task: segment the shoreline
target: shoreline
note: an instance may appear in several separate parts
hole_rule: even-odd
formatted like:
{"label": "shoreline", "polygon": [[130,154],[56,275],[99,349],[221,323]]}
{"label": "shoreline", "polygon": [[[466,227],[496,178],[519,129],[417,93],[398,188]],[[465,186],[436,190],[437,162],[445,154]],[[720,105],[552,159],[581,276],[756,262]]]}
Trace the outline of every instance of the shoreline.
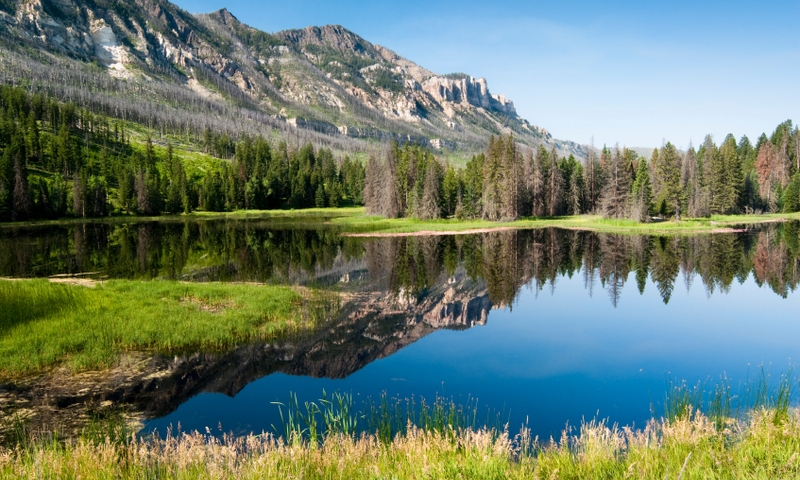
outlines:
{"label": "shoreline", "polygon": [[717,215],[706,218],[686,219],[676,222],[669,220],[641,223],[629,220],[607,219],[594,215],[559,217],[524,218],[512,221],[466,220],[447,219],[421,220],[410,218],[389,218],[367,215],[363,207],[286,210],[244,210],[232,212],[196,212],[189,214],[154,216],[117,216],[85,219],[75,218],[0,223],[0,229],[29,228],[86,224],[115,224],[157,222],[178,222],[232,220],[261,220],[341,228],[343,236],[358,238],[476,234],[525,229],[558,228],[573,230],[628,234],[691,235],[700,234],[740,233],[746,231],[745,226],[794,221],[800,220],[800,212],[753,215]]}

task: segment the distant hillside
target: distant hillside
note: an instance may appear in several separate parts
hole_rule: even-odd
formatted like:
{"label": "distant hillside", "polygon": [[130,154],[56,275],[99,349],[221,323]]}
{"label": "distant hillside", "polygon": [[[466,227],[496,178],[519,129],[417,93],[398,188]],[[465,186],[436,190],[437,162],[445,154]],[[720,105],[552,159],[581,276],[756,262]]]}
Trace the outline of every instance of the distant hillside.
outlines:
{"label": "distant hillside", "polygon": [[464,74],[438,75],[339,26],[311,27],[268,34],[243,24],[225,9],[209,14],[193,15],[164,0],[84,0],[0,0],[0,82],[35,85],[62,99],[75,102],[99,112],[166,131],[198,134],[208,129],[233,135],[279,130],[286,137],[346,151],[364,151],[368,144],[392,139],[430,145],[433,149],[469,153],[484,149],[490,135],[513,133],[522,144],[554,146],[563,154],[583,155],[583,147],[573,142],[556,140],[545,130],[518,116],[511,100],[491,93],[486,80]]}

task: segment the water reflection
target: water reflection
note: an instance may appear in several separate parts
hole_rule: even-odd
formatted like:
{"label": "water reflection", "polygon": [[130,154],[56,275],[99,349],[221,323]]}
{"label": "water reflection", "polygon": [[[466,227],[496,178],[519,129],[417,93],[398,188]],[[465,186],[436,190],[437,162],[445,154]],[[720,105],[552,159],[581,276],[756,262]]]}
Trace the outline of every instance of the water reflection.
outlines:
{"label": "water reflection", "polygon": [[[682,366],[692,375],[716,375],[763,360],[784,363],[796,348],[785,341],[798,327],[785,321],[794,309],[778,297],[788,298],[800,281],[800,223],[775,224],[733,233],[679,237],[620,235],[551,229],[450,236],[415,236],[366,239],[343,236],[331,229],[302,228],[259,221],[208,221],[183,223],[85,224],[43,229],[0,229],[0,276],[43,276],[84,273],[110,278],[166,278],[193,281],[256,281],[330,286],[342,293],[340,315],[313,332],[264,344],[246,345],[228,352],[164,357],[133,352],[113,373],[69,379],[47,376],[0,387],[0,414],[9,415],[20,405],[42,422],[79,425],[88,409],[109,401],[159,427],[174,422],[216,425],[211,419],[221,411],[214,393],[234,398],[235,408],[226,408],[227,424],[238,423],[242,432],[268,427],[273,417],[250,422],[269,408],[268,402],[303,387],[311,400],[325,388],[344,388],[367,395],[391,388],[403,395],[435,393],[442,380],[484,400],[497,410],[512,400],[525,419],[529,402],[540,401],[539,413],[549,417],[544,433],[601,407],[620,409],[620,422],[647,416],[649,390],[640,383],[642,365],[649,369],[650,381]],[[744,284],[741,295],[725,297],[735,283]],[[696,321],[717,316],[726,320],[716,326]],[[246,390],[262,392],[259,400],[247,400]],[[186,413],[186,405],[206,410],[204,414]],[[751,322],[767,310],[758,328]],[[696,327],[694,336],[684,333]]]}
{"label": "water reflection", "polygon": [[121,224],[93,223],[41,228],[0,229],[0,275],[12,277],[45,277],[55,275],[88,274],[103,278],[148,279],[160,278],[193,281],[236,281],[300,283],[316,275],[319,271],[334,268],[337,261],[347,261],[364,255],[359,241],[340,236],[332,229],[306,228],[263,221],[220,221],[156,222]]}
{"label": "water reflection", "polygon": [[368,239],[348,237],[326,228],[302,228],[262,221],[229,221],[125,223],[121,224],[79,224],[57,227],[0,229],[0,277],[40,277],[83,274],[107,278],[178,279],[186,281],[241,281],[286,283],[347,284],[368,274],[369,282],[356,288],[422,295],[461,267],[471,279],[485,281],[491,303],[499,306],[512,305],[522,287],[555,290],[559,277],[583,275],[585,288],[593,296],[599,287],[606,291],[613,305],[619,305],[622,288],[631,276],[643,294],[648,277],[653,280],[665,304],[669,302],[680,274],[689,288],[698,276],[708,293],[727,292],[734,281],[743,282],[752,272],[759,285],[766,284],[783,298],[796,289],[800,278],[800,222],[764,226],[734,233],[677,237],[598,234],[593,232],[553,229],[496,232],[476,235],[399,237]]}
{"label": "water reflection", "polygon": [[668,304],[673,294],[677,277],[682,274],[688,289],[698,276],[709,295],[718,292],[727,293],[735,280],[742,284],[752,272],[760,287],[765,284],[784,299],[800,283],[800,251],[798,247],[798,223],[788,223],[744,232],[684,237],[618,235],[555,229],[501,232],[462,236],[385,238],[367,242],[365,248],[369,274],[376,288],[423,296],[427,289],[462,267],[471,278],[485,282],[489,298],[495,306],[513,305],[523,285],[540,291],[546,288],[554,293],[559,277],[582,275],[585,288],[591,297],[599,287],[604,289],[615,307],[619,304],[624,285],[632,276],[640,293],[644,294],[648,278],[653,281],[664,303]]}

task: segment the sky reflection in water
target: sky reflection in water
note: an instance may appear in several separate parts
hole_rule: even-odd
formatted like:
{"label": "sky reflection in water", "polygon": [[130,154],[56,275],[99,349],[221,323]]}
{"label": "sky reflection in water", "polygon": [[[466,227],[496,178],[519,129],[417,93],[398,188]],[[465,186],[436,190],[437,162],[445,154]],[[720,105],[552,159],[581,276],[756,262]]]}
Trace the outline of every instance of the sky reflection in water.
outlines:
{"label": "sky reflection in water", "polygon": [[[625,280],[620,293],[609,296],[613,286],[596,278],[591,297],[584,281],[585,267],[571,276],[558,275],[553,289],[550,281],[541,289],[533,288],[535,280],[522,287],[512,307],[492,310],[487,323],[463,331],[440,329],[391,355],[372,362],[343,379],[314,378],[276,373],[250,383],[233,398],[217,393],[202,393],[185,403],[169,416],[148,422],[147,428],[162,431],[180,421],[183,430],[203,430],[208,426],[238,433],[268,431],[280,423],[274,401],[287,402],[289,392],[295,392],[302,401],[319,399],[323,390],[353,392],[359,402],[385,392],[390,396],[433,399],[437,394],[463,401],[477,397],[481,409],[501,410],[513,433],[526,421],[539,437],[557,436],[566,425],[579,425],[582,418],[608,417],[614,423],[643,425],[651,416],[651,404],[660,412],[668,379],[715,383],[725,373],[735,386],[764,365],[774,377],[786,371],[791,359],[800,358],[800,325],[795,314],[800,306],[799,297],[790,291],[784,299],[766,285],[760,287],[751,273],[742,284],[734,279],[725,292],[710,293],[699,276],[694,276],[691,288],[677,271],[669,302],[665,304],[658,286],[649,278],[642,295],[638,290],[634,271],[620,273]],[[751,257],[758,255],[755,237],[743,243],[751,245]]]}

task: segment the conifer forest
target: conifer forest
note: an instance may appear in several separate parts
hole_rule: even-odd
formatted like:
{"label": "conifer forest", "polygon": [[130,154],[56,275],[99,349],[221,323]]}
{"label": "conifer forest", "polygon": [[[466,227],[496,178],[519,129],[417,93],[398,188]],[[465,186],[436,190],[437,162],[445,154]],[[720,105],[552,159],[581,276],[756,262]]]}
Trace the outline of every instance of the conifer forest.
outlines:
{"label": "conifer forest", "polygon": [[655,218],[707,217],[714,214],[750,214],[772,212],[798,212],[800,206],[800,133],[789,119],[779,125],[770,136],[762,134],[754,144],[746,135],[738,141],[731,133],[718,145],[710,134],[697,149],[690,145],[688,151],[681,151],[668,141],[647,158],[628,148],[590,147],[586,158],[560,157],[555,149],[529,149],[515,142],[513,136],[492,137],[485,153],[473,156],[463,170],[438,162],[429,151],[419,147],[392,145],[381,159],[373,158],[367,163],[364,200],[369,212],[388,217],[412,217],[423,219],[454,217],[462,219],[513,220],[523,217],[551,217],[596,213],[608,218],[629,219],[645,222]]}

